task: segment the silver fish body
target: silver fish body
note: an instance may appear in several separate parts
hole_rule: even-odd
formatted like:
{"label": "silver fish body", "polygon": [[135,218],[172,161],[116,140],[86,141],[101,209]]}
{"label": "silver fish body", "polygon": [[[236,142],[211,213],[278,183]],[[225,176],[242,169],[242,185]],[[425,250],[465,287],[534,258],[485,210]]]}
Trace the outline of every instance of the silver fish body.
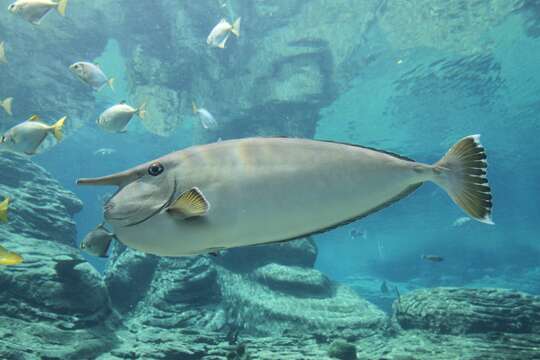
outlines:
{"label": "silver fish body", "polygon": [[67,4],[67,0],[52,1],[50,0],[18,0],[8,6],[8,10],[12,13],[19,16],[29,22],[36,25],[40,24],[42,20],[51,10],[56,9],[63,16],[65,15],[65,11]]}
{"label": "silver fish body", "polygon": [[112,89],[112,86],[114,79],[109,79],[98,65],[88,62],[78,62],[73,64],[69,66],[70,71],[77,76],[80,80],[89,85],[96,90],[99,90],[103,87],[108,84]]}
{"label": "silver fish body", "polygon": [[[434,181],[452,193],[445,177],[453,174],[444,170],[446,160],[454,155],[453,150],[436,165],[427,165],[377,150],[350,145],[301,139],[269,138],[253,138],[227,141],[188,148],[121,173],[101,178],[79,180],[78,184],[95,185],[117,185],[120,189],[105,206],[105,218],[120,241],[133,248],[149,253],[166,256],[182,256],[199,254],[228,248],[285,241],[320,232],[368,215],[406,196],[426,181]],[[201,216],[180,216],[173,207],[183,195],[195,189],[208,204],[208,210]],[[489,222],[490,204],[483,203],[484,213],[473,207],[479,221]],[[479,151],[483,150],[473,138],[464,138],[468,146]]]}
{"label": "silver fish body", "polygon": [[111,243],[115,239],[115,235],[109,231],[101,224],[92,231],[87,234],[80,244],[80,248],[90,254],[94,256],[101,257],[107,257],[107,253]]}
{"label": "silver fish body", "polygon": [[239,36],[241,18],[239,18],[231,25],[226,19],[222,19],[211,31],[207,38],[207,44],[212,47],[225,48],[228,39],[231,33],[237,36]]}
{"label": "silver fish body", "polygon": [[204,129],[213,129],[217,127],[218,125],[217,121],[215,119],[211,113],[207,110],[203,108],[197,109],[196,113]]}
{"label": "silver fish body", "polygon": [[49,125],[39,121],[26,121],[11,128],[0,138],[0,145],[11,151],[28,155],[34,155],[49,133],[53,133],[59,142],[61,140],[62,134],[61,130],[64,124],[65,118],[61,118],[55,125]]}
{"label": "silver fish body", "polygon": [[139,114],[140,110],[132,107],[124,103],[120,103],[122,104],[117,104],[111,107],[106,110],[101,114],[96,122],[99,127],[108,132],[117,133],[125,132],[127,126],[135,114]]}

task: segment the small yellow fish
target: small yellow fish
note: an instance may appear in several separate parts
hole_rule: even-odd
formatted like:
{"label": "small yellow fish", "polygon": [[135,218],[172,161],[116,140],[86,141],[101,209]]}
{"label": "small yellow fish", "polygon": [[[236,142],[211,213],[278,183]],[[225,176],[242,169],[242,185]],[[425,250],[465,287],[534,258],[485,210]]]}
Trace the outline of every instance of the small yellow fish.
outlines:
{"label": "small yellow fish", "polygon": [[0,42],[0,64],[7,64],[8,62],[5,53],[5,42]]}
{"label": "small yellow fish", "polygon": [[15,265],[19,264],[23,262],[23,260],[22,256],[16,253],[10,251],[1,246],[0,247],[0,265]]}
{"label": "small yellow fish", "polygon": [[5,99],[1,101],[0,100],[0,105],[8,115],[12,116],[12,106],[13,98],[11,97],[9,97]]}
{"label": "small yellow fish", "polygon": [[10,201],[10,199],[6,197],[0,204],[0,222],[7,223],[8,219],[8,212]]}

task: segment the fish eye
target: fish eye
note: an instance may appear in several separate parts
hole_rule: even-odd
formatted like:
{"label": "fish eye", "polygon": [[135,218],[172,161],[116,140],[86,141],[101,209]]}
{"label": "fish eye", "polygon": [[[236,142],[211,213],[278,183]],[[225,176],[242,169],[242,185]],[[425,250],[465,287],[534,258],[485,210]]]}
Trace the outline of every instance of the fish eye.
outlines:
{"label": "fish eye", "polygon": [[159,162],[155,162],[150,165],[148,169],[148,174],[152,176],[157,176],[161,174],[164,170],[164,169],[163,165]]}
{"label": "fish eye", "polygon": [[8,7],[8,10],[13,10],[15,6],[14,4],[10,4]]}

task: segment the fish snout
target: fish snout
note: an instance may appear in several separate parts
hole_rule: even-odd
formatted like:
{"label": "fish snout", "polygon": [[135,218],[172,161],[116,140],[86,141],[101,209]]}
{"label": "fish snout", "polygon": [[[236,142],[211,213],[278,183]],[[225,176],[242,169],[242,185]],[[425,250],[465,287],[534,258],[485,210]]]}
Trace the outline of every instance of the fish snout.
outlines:
{"label": "fish snout", "polygon": [[13,3],[8,6],[8,11],[14,13],[16,12],[17,8],[15,3]]}

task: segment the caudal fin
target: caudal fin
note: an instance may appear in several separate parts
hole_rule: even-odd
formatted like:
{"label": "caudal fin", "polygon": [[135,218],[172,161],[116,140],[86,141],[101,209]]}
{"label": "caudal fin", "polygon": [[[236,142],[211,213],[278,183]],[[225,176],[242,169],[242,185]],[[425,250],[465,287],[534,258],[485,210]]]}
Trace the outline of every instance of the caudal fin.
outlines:
{"label": "caudal fin", "polygon": [[9,222],[8,221],[8,212],[10,201],[10,199],[9,198],[5,198],[1,203],[0,201],[0,222],[5,223]]}
{"label": "caudal fin", "polygon": [[56,8],[58,12],[61,16],[65,16],[68,0],[59,0]]}
{"label": "caudal fin", "polygon": [[5,110],[8,115],[12,116],[12,103],[13,99],[14,98],[11,97],[7,98],[0,103],[0,106]]}
{"label": "caudal fin", "polygon": [[137,111],[138,116],[142,119],[144,119],[146,115],[146,102],[144,102],[144,103],[140,105]]}
{"label": "caudal fin", "polygon": [[455,203],[461,207],[469,216],[481,222],[489,224],[494,224],[491,217],[492,213],[492,197],[487,177],[487,164],[485,151],[480,141],[480,135],[472,135],[462,139],[451,148],[441,160],[434,165],[435,176],[434,181],[446,191]]}
{"label": "caudal fin", "polygon": [[231,30],[229,31],[239,38],[240,34],[241,18],[238,18],[233,24]]}
{"label": "caudal fin", "polygon": [[192,110],[193,114],[197,114],[198,112],[198,108],[195,102],[193,100],[192,105]]}
{"label": "caudal fin", "polygon": [[53,125],[52,126],[53,133],[57,141],[61,141],[63,138],[63,128],[65,124],[67,117],[65,116],[59,120]]}

